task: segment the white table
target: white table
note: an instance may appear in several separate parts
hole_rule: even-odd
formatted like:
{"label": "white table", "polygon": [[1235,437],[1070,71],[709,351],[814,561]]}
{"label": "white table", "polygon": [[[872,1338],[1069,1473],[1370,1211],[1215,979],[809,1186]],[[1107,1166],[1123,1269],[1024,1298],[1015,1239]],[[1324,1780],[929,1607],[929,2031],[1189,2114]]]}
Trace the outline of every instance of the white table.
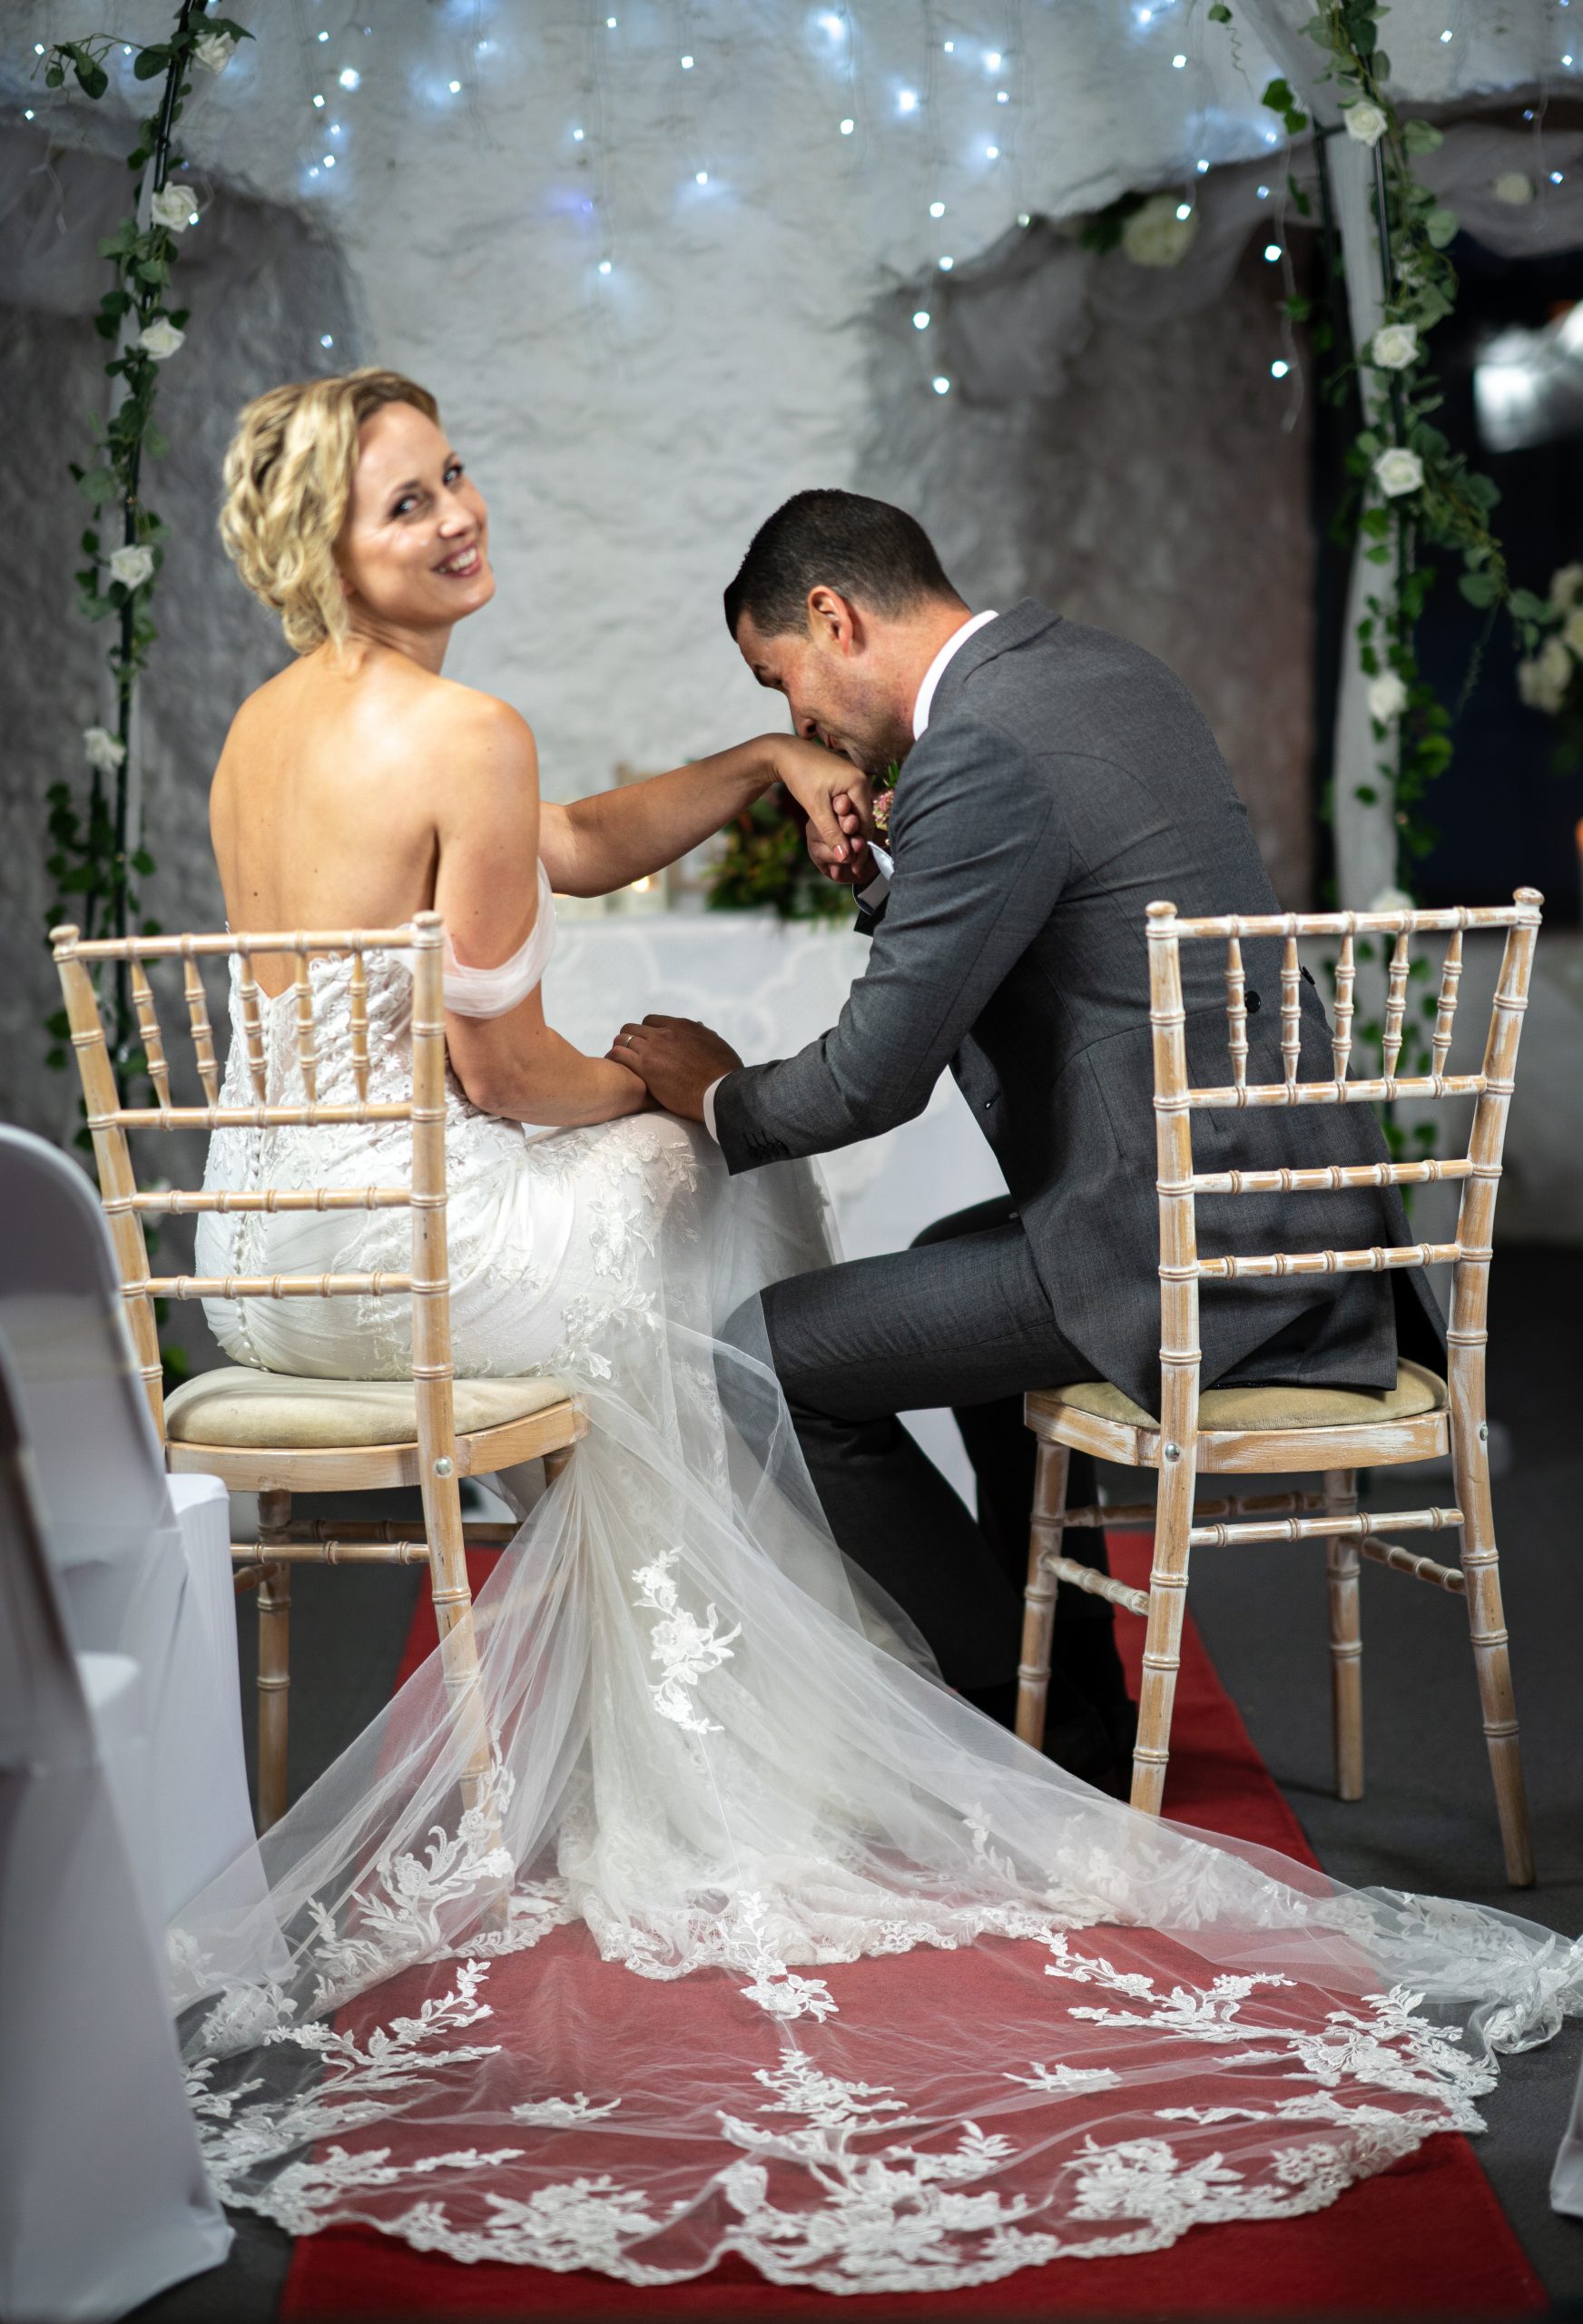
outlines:
{"label": "white table", "polygon": [[[654,911],[579,919],[563,906],[556,953],[544,984],[546,1016],[555,1028],[585,1051],[602,1055],[622,1021],[653,1011],[698,1019],[709,1024],[750,1064],[787,1057],[834,1025],[851,984],[863,971],[870,946],[847,923],[781,922],[767,912]],[[932,1220],[1006,1192],[998,1164],[948,1073],[922,1115],[888,1134],[821,1157],[845,1256],[859,1257],[902,1249]],[[973,1478],[949,1413],[906,1414],[912,1433],[972,1505]]]}
{"label": "white table", "polygon": [[[844,923],[782,923],[767,913],[681,911],[575,919],[563,909],[556,949],[545,985],[546,1016],[555,1028],[585,1050],[602,1054],[622,1021],[654,1011],[699,1019],[712,1026],[751,1064],[789,1056],[834,1024],[852,983],[864,969],[869,943]],[[944,1075],[923,1115],[892,1132],[821,1157],[847,1256],[864,1256],[905,1247],[920,1229],[939,1216],[1006,1191],[998,1167],[949,1075]]]}

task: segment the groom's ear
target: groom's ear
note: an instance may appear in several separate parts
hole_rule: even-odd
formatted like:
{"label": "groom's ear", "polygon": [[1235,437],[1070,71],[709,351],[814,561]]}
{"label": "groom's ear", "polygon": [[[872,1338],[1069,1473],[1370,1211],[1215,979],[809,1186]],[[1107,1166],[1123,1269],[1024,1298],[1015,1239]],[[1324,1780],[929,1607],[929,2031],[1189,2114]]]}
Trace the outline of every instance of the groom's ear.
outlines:
{"label": "groom's ear", "polygon": [[862,616],[853,602],[822,584],[810,590],[807,602],[808,632],[815,644],[828,650],[832,649],[846,658],[862,650],[865,640]]}

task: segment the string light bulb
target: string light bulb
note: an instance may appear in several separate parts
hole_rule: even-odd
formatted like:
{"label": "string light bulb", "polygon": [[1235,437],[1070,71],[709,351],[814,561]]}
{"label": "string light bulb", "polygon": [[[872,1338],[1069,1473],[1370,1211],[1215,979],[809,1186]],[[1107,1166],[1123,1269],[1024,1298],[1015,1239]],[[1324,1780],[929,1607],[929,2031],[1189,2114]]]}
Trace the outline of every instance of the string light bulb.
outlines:
{"label": "string light bulb", "polygon": [[1270,369],[1272,378],[1277,380],[1282,379],[1288,376],[1290,367],[1287,361],[1280,359],[1272,362]]}
{"label": "string light bulb", "polygon": [[914,312],[911,319],[915,330],[921,331],[929,328],[931,320],[930,313],[925,310],[920,310]]}
{"label": "string light bulb", "polygon": [[460,93],[462,85],[459,81],[452,79],[447,84],[449,93],[454,95]]}
{"label": "string light bulb", "polygon": [[917,111],[919,103],[918,93],[910,89],[903,89],[899,94],[897,102],[899,112],[904,114],[910,114]]}
{"label": "string light bulb", "polygon": [[945,205],[943,202],[937,201],[930,203],[929,207],[929,213],[931,218],[938,220],[945,214]]}
{"label": "string light bulb", "polygon": [[1177,204],[1175,214],[1178,222],[1185,222],[1192,216],[1192,203],[1185,202]]}
{"label": "string light bulb", "polygon": [[1185,54],[1182,53],[1175,53],[1172,58],[1172,65],[1174,69],[1181,70],[1185,68],[1187,62]]}
{"label": "string light bulb", "polygon": [[954,258],[949,255],[942,255],[938,261],[939,271],[946,272],[952,271],[954,264]]}
{"label": "string light bulb", "polygon": [[843,136],[850,136],[854,133],[855,123],[851,118],[845,118],[839,123],[840,133]]}
{"label": "string light bulb", "polygon": [[612,261],[607,258],[599,261],[597,271],[602,277],[608,277],[612,271]]}
{"label": "string light bulb", "polygon": [[680,61],[683,71],[691,71],[694,66],[695,60],[692,54],[683,54]]}
{"label": "string light bulb", "polygon": [[341,70],[338,75],[339,85],[347,92],[354,92],[359,87],[361,75],[356,67],[347,66]]}
{"label": "string light bulb", "polygon": [[695,182],[701,187],[708,184],[708,173],[706,170],[700,170],[695,172]]}
{"label": "string light bulb", "polygon": [[950,389],[950,379],[944,375],[936,375],[932,380],[931,385],[936,395],[942,397],[948,394]]}
{"label": "string light bulb", "polygon": [[1282,256],[1282,246],[1273,241],[1264,246],[1263,256],[1266,261],[1270,263],[1278,262]]}

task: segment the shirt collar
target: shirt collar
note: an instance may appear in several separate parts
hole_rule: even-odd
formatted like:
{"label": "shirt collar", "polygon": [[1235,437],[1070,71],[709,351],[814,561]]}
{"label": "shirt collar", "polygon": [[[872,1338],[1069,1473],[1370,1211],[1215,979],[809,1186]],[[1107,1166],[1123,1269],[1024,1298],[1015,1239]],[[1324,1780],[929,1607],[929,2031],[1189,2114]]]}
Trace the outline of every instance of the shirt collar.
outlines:
{"label": "shirt collar", "polygon": [[996,610],[986,610],[970,618],[949,638],[937,655],[925,675],[915,703],[912,717],[913,740],[920,738],[929,725],[933,701],[939,681],[951,660],[970,637],[998,617]]}

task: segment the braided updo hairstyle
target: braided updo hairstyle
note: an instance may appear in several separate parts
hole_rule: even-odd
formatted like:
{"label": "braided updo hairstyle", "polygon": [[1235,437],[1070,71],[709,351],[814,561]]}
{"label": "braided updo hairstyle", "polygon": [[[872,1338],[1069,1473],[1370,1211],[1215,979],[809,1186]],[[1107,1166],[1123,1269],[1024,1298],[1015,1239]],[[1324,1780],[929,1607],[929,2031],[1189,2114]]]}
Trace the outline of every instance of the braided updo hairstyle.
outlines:
{"label": "braided updo hairstyle", "polygon": [[430,392],[396,371],[370,365],[344,374],[280,386],[254,399],[242,411],[224,463],[225,495],[219,519],[223,546],[250,590],[280,614],[286,640],[300,655],[329,640],[342,643],[350,628],[334,550],[345,523],[358,460],[360,428],[388,403],[406,403],[438,421],[438,407]]}

